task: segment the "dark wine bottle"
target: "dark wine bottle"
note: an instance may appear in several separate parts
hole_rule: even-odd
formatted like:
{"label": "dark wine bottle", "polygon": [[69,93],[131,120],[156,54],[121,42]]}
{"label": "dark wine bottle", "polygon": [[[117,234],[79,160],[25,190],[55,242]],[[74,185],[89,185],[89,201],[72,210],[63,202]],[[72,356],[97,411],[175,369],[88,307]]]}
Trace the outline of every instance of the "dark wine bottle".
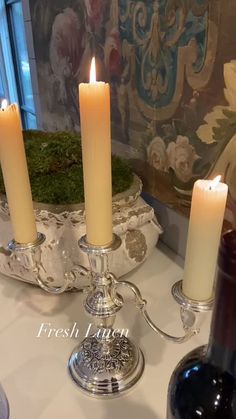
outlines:
{"label": "dark wine bottle", "polygon": [[176,368],[171,378],[168,393],[167,419],[236,419],[236,231],[230,231],[223,236],[220,247],[218,259],[218,274],[216,286],[216,294],[211,327],[210,338],[207,346],[198,348],[193,351],[183,358]]}

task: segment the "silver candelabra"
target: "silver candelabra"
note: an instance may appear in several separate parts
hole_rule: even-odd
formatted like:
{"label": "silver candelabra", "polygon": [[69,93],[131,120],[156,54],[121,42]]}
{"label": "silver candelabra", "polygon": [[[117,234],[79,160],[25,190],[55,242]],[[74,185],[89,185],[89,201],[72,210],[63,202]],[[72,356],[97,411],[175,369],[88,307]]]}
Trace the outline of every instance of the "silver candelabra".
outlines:
{"label": "silver candelabra", "polygon": [[[132,292],[134,304],[152,330],[163,338],[176,343],[182,343],[188,340],[199,331],[196,326],[197,318],[194,312],[202,310],[199,306],[197,311],[193,305],[185,303],[183,298],[176,298],[182,293],[176,293],[176,285],[173,294],[180,305],[180,315],[184,331],[182,336],[178,337],[170,335],[159,328],[151,319],[147,311],[147,302],[142,296],[138,288],[133,283],[117,279],[109,270],[109,253],[114,252],[119,248],[121,241],[119,237],[114,234],[112,243],[107,246],[95,246],[88,243],[85,235],[79,242],[79,246],[88,256],[90,269],[86,269],[82,266],[75,266],[71,271],[65,272],[62,287],[52,287],[43,281],[40,274],[41,266],[41,245],[47,238],[39,232],[37,239],[34,243],[22,244],[12,240],[8,246],[8,250],[15,255],[17,261],[32,272],[41,288],[49,293],[60,294],[72,288],[74,283],[78,278],[85,277],[89,280],[89,285],[82,287],[86,295],[84,304],[85,310],[92,319],[94,326],[99,332],[85,338],[73,351],[69,359],[68,365],[69,373],[76,384],[89,395],[109,397],[120,394],[132,387],[140,378],[144,370],[145,363],[143,354],[136,344],[127,337],[117,332],[114,326],[116,315],[122,308],[125,300],[122,296],[122,289],[128,289]],[[107,329],[111,333],[106,333]]]}

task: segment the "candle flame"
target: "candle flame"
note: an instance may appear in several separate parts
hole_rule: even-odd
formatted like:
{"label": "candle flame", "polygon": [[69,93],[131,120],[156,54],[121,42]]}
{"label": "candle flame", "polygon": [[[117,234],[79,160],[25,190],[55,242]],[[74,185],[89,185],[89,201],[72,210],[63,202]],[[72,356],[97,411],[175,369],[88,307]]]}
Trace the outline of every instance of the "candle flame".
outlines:
{"label": "candle flame", "polygon": [[5,99],[3,99],[1,105],[1,110],[3,111],[7,108],[8,104],[8,101]]}
{"label": "candle flame", "polygon": [[216,176],[211,182],[209,187],[210,189],[211,190],[215,190],[216,186],[217,187],[221,180],[221,175]]}
{"label": "candle flame", "polygon": [[96,66],[95,57],[93,57],[91,62],[90,75],[90,83],[96,83]]}

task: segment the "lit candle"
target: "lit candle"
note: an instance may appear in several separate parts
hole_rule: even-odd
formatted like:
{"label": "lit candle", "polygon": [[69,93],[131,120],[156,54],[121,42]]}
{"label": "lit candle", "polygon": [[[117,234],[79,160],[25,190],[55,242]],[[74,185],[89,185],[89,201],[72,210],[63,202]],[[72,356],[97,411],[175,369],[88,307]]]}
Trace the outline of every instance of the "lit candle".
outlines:
{"label": "lit candle", "polygon": [[218,250],[221,235],[228,190],[228,186],[220,181],[221,177],[217,176],[213,181],[205,180],[199,180],[195,182],[193,192],[187,245],[184,274],[183,283],[183,293],[188,297],[194,300],[203,301],[210,299],[213,294],[213,290],[216,266]]}
{"label": "lit candle", "polygon": [[37,237],[36,227],[28,172],[23,139],[21,123],[18,106],[15,104],[8,106],[6,100],[3,100],[0,110],[0,159],[8,203],[15,240],[20,243],[26,243],[33,242]]}
{"label": "lit candle", "polygon": [[111,138],[110,115],[110,91],[109,84],[96,81],[96,75],[95,60],[94,57],[91,64],[90,83],[80,83],[79,88],[80,112],[82,145],[83,165],[85,200],[86,226],[87,242],[94,245],[106,245],[112,242],[112,189],[111,166]]}

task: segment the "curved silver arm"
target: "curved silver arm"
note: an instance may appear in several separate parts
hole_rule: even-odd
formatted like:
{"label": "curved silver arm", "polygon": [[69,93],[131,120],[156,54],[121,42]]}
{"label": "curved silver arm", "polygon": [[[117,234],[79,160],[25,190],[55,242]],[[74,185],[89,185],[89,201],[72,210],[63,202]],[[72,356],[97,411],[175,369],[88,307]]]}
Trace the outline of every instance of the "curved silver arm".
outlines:
{"label": "curved silver arm", "polygon": [[[51,294],[61,294],[67,290],[72,289],[76,280],[82,277],[89,277],[91,271],[79,265],[74,267],[74,268],[66,273],[65,271],[63,284],[61,286],[55,287],[49,285],[42,279],[40,274],[41,262],[41,246],[44,242],[46,238],[44,234],[38,232],[37,238],[34,242],[25,244],[19,243],[13,240],[8,244],[8,247],[5,253],[8,252],[15,255],[18,262],[26,269],[33,272],[35,276],[35,279],[39,286],[45,291]],[[84,291],[89,287],[85,286],[80,289]],[[64,254],[61,256],[64,257]],[[1,247],[0,251],[2,251]]]}
{"label": "curved silver arm", "polygon": [[155,325],[155,324],[151,319],[146,309],[147,301],[143,299],[139,289],[133,283],[126,281],[119,281],[113,276],[114,285],[116,289],[123,286],[131,290],[135,297],[136,306],[140,311],[147,324],[158,334],[163,338],[167,340],[171,341],[175,343],[182,343],[187,341],[193,336],[200,332],[194,326],[196,322],[196,317],[194,313],[183,313],[183,308],[181,311],[181,318],[183,323],[183,327],[185,331],[184,335],[179,337],[173,336],[165,332]]}
{"label": "curved silver arm", "polygon": [[[82,277],[80,276],[88,277],[88,276],[90,272],[85,268],[81,266],[78,266],[69,272],[65,272],[64,277],[64,283],[60,286],[56,287],[50,286],[41,279],[39,272],[39,268],[34,269],[35,273],[35,278],[39,286],[45,291],[51,294],[58,295],[64,293],[67,289],[67,291],[73,288],[73,286],[78,276]],[[81,290],[86,291],[89,287],[90,286],[86,286],[82,288],[81,289]]]}

